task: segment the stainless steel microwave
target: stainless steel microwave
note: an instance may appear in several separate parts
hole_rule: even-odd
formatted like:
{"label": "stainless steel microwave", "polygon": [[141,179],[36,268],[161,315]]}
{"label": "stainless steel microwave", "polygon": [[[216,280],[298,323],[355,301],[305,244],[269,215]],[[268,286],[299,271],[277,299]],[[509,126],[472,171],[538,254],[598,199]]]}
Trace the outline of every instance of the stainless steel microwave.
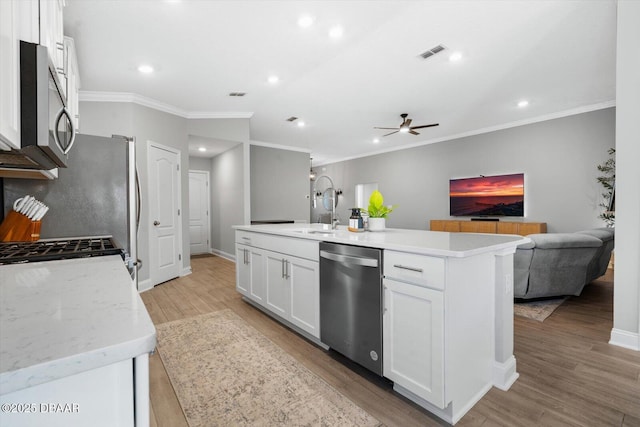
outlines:
{"label": "stainless steel microwave", "polygon": [[55,69],[50,61],[47,48],[42,45],[20,41],[20,99],[21,145],[20,149],[9,152],[2,152],[0,167],[6,168],[48,170],[67,166],[68,154],[75,140],[75,131],[61,84]]}

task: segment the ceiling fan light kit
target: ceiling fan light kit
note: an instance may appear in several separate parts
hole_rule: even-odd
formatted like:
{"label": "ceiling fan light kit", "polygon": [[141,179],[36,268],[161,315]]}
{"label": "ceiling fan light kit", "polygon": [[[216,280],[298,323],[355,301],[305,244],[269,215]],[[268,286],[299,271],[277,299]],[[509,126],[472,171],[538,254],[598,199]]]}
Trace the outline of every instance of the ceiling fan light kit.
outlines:
{"label": "ceiling fan light kit", "polygon": [[382,136],[385,137],[399,132],[402,133],[409,133],[413,135],[419,135],[420,133],[415,131],[415,129],[421,129],[440,125],[438,123],[416,126],[411,126],[412,120],[407,118],[409,114],[405,113],[400,115],[403,120],[400,126],[396,128],[386,127],[374,127],[374,129],[391,130],[394,131]]}

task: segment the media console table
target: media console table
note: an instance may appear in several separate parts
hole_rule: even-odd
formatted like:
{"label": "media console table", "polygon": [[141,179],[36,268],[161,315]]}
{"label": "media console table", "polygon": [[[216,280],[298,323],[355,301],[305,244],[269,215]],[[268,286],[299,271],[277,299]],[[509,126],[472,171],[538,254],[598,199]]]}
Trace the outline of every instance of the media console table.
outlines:
{"label": "media console table", "polygon": [[430,231],[437,231],[479,233],[510,234],[516,234],[525,236],[529,234],[542,233],[547,233],[547,224],[539,222],[517,222],[491,221],[451,220],[430,220]]}

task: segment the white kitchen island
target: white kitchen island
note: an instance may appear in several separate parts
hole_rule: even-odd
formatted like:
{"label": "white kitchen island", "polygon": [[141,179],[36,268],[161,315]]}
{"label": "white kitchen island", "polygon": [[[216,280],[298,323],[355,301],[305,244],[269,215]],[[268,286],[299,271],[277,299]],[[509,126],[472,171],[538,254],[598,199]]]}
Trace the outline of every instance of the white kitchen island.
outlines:
{"label": "white kitchen island", "polygon": [[513,350],[513,255],[517,245],[527,242],[528,238],[512,235],[452,233],[417,230],[388,229],[383,232],[352,233],[343,228],[336,230],[323,230],[307,224],[236,226],[236,243],[237,289],[248,301],[322,346],[319,316],[319,241],[383,249],[383,375],[393,381],[395,390],[450,423],[455,424],[493,386],[507,391],[518,377]]}
{"label": "white kitchen island", "polygon": [[0,425],[23,426],[45,425],[50,426],[144,426],[149,424],[148,355],[155,347],[156,337],[155,329],[119,255],[0,266],[0,404]]}

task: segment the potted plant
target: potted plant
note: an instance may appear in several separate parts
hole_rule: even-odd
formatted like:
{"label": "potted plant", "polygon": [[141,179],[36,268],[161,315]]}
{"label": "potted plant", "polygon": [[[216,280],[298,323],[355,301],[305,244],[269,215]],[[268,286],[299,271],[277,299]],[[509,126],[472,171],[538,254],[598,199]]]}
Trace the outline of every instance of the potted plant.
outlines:
{"label": "potted plant", "polygon": [[602,164],[597,166],[598,171],[602,173],[602,175],[597,177],[597,181],[604,187],[604,193],[602,193],[603,201],[599,205],[604,211],[598,216],[606,223],[607,227],[613,227],[615,224],[615,210],[614,206],[615,188],[615,148],[611,148],[607,151],[610,157]]}
{"label": "potted plant", "polygon": [[369,217],[369,231],[384,231],[386,224],[386,216],[393,211],[397,206],[385,206],[382,194],[376,189],[370,196],[368,209],[366,211]]}

